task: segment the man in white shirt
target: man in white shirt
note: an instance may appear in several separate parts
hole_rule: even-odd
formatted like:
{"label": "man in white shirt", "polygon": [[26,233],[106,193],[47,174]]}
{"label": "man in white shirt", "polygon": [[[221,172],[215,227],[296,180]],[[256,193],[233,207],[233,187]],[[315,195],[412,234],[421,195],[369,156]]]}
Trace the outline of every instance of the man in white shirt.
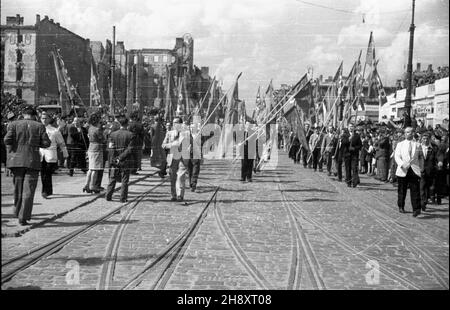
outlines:
{"label": "man in white shirt", "polygon": [[408,126],[405,130],[405,139],[397,144],[394,155],[397,166],[396,176],[398,177],[398,202],[399,212],[404,213],[405,201],[408,185],[410,189],[411,202],[413,210],[413,216],[416,217],[421,213],[420,200],[420,182],[421,172],[423,169],[423,153],[419,143],[413,142],[413,128]]}
{"label": "man in white shirt", "polygon": [[59,146],[63,154],[64,160],[68,159],[68,152],[62,135],[60,131],[52,125],[53,119],[46,113],[42,113],[41,117],[41,121],[46,128],[46,132],[51,142],[50,147],[46,148],[40,148],[41,161],[41,165],[42,197],[46,199],[51,195],[53,195],[52,179],[52,175],[58,167],[57,161],[58,161],[57,147]]}
{"label": "man in white shirt", "polygon": [[183,128],[182,122],[180,117],[175,117],[173,120],[173,130],[168,131],[162,144],[163,148],[170,151],[167,157],[167,165],[169,168],[169,174],[171,182],[171,189],[172,201],[184,202],[186,171],[188,164],[189,155],[185,158],[182,157],[182,141],[186,139],[185,143],[189,143],[189,132],[187,132],[187,140],[186,137],[186,132]]}

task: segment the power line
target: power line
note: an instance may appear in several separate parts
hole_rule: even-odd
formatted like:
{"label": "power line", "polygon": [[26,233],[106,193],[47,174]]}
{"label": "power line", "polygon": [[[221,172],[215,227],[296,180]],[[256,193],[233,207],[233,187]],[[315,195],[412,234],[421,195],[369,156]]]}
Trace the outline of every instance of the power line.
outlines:
{"label": "power line", "polygon": [[[327,6],[300,0],[295,0],[298,2],[300,2],[311,6],[328,9],[331,10],[346,13],[356,15],[365,15],[365,13],[352,11],[344,9],[331,7]],[[381,14],[397,13],[402,12],[409,11],[409,9],[404,9],[406,10],[388,11],[384,11],[378,12]]]}

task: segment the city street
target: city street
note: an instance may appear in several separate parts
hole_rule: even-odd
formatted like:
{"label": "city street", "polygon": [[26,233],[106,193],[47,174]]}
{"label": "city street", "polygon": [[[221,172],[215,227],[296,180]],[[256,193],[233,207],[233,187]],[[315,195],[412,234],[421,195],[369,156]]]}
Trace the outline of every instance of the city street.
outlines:
{"label": "city street", "polygon": [[[148,158],[143,160],[143,171],[131,177],[128,203],[120,204],[117,192],[110,203],[102,195],[81,194],[85,178],[78,170],[73,178],[60,171],[54,178],[55,195],[47,201],[40,197],[41,185],[39,180],[30,228],[18,226],[12,216],[12,179],[2,174],[2,289],[81,289],[248,290],[272,289],[276,290],[369,289],[449,289],[449,204],[446,198],[441,205],[430,205],[418,218],[413,218],[408,194],[405,214],[399,213],[396,203],[397,188],[361,174],[361,185],[353,189],[322,172],[316,172],[293,163],[284,151],[279,151],[277,165],[269,166],[253,176],[253,182],[240,182],[240,160],[204,160],[196,193],[186,190],[185,203],[170,201],[170,186],[168,178],[160,179],[149,165]],[[106,187],[107,172],[102,185]]]}

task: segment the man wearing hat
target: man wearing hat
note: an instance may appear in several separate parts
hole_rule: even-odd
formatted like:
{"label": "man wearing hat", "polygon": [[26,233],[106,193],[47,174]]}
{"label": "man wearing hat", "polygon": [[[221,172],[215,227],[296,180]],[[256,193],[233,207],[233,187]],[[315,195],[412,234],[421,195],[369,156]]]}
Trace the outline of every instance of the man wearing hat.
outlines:
{"label": "man wearing hat", "polygon": [[11,169],[13,174],[14,192],[14,214],[18,219],[20,225],[28,225],[27,221],[31,219],[34,197],[41,165],[39,148],[46,148],[50,146],[51,142],[48,136],[44,125],[36,121],[36,111],[33,107],[29,106],[22,110],[23,119],[12,122],[8,127],[4,140],[7,151],[7,168]]}

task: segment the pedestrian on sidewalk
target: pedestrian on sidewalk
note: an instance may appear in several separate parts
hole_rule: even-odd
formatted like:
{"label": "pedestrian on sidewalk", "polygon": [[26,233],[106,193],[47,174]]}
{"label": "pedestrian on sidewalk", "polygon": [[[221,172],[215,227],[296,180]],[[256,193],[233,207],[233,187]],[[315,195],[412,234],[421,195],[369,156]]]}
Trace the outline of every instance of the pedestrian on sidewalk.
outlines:
{"label": "pedestrian on sidewalk", "polygon": [[68,157],[68,152],[65,144],[64,139],[60,131],[55,126],[57,121],[44,112],[41,116],[41,123],[45,126],[47,134],[52,144],[47,148],[40,148],[41,162],[41,173],[42,189],[41,194],[44,199],[48,199],[48,196],[53,195],[52,175],[58,168],[58,148],[61,150],[64,162]]}
{"label": "pedestrian on sidewalk", "polygon": [[173,120],[173,129],[167,132],[162,145],[163,149],[169,150],[169,154],[167,156],[167,165],[169,168],[169,173],[171,184],[171,191],[172,201],[180,201],[180,202],[184,200],[185,184],[187,161],[182,156],[182,144],[184,136],[182,133],[182,121],[180,117],[175,117]]}
{"label": "pedestrian on sidewalk", "polygon": [[404,206],[405,208],[405,200],[408,186],[410,190],[411,202],[413,210],[413,216],[416,217],[421,213],[420,198],[420,178],[423,167],[423,153],[420,145],[413,140],[413,127],[405,127],[405,140],[398,143],[395,152],[395,160],[397,164],[397,169],[396,173],[398,181],[398,200],[397,202],[400,213],[405,213]]}
{"label": "pedestrian on sidewalk", "polygon": [[109,172],[109,182],[105,197],[107,201],[111,201],[113,193],[115,188],[116,182],[122,182],[120,200],[123,203],[127,202],[128,192],[128,187],[130,172],[133,167],[133,153],[132,153],[136,146],[136,136],[128,130],[128,120],[124,114],[122,114],[117,117],[120,125],[120,129],[115,131],[110,134],[108,145],[109,153],[109,161],[110,165]]}
{"label": "pedestrian on sidewalk", "polygon": [[88,131],[89,147],[87,153],[88,154],[89,170],[86,176],[86,183],[83,189],[83,192],[92,193],[90,192],[99,193],[101,190],[97,181],[99,177],[99,172],[104,169],[104,161],[103,157],[104,147],[105,143],[106,143],[99,114],[93,113],[89,118],[88,122],[90,125]]}
{"label": "pedestrian on sidewalk", "polygon": [[52,145],[44,125],[36,121],[37,112],[32,106],[27,106],[22,110],[23,119],[12,122],[8,127],[4,140],[7,151],[7,168],[11,169],[13,174],[14,192],[14,214],[18,219],[20,225],[28,225],[28,222],[31,218],[35,192],[37,184],[39,172],[41,167],[39,148],[47,148]]}

